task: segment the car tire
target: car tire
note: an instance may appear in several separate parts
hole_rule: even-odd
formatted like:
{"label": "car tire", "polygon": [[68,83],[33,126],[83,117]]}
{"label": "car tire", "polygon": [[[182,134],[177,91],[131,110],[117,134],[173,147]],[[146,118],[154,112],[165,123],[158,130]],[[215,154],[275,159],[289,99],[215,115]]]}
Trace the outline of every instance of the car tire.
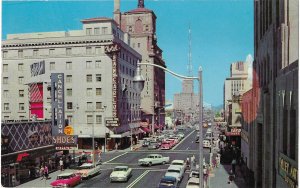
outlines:
{"label": "car tire", "polygon": [[150,163],[149,161],[148,166],[151,167],[152,165],[151,161]]}

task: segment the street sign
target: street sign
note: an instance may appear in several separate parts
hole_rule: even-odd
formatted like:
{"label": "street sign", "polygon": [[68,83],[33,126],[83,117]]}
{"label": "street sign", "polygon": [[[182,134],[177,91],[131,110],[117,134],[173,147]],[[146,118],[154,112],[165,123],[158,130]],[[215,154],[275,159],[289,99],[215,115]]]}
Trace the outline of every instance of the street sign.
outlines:
{"label": "street sign", "polygon": [[65,136],[66,135],[73,135],[74,133],[74,129],[69,125],[70,126],[66,126],[64,129]]}
{"label": "street sign", "polygon": [[106,121],[106,126],[109,127],[115,127],[119,126],[119,118],[107,118]]}

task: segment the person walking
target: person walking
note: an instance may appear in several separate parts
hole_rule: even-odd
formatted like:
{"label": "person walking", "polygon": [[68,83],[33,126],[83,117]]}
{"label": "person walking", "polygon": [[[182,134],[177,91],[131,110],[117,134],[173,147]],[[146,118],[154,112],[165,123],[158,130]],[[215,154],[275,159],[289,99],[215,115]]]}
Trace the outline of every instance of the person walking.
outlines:
{"label": "person walking", "polygon": [[44,178],[44,168],[42,164],[40,170],[40,176],[43,178],[41,180],[45,179]]}
{"label": "person walking", "polygon": [[234,158],[231,163],[232,168],[232,172],[235,176],[235,171],[237,162],[235,158]]}
{"label": "person walking", "polygon": [[44,174],[47,181],[49,174],[48,166],[46,164],[44,168]]}
{"label": "person walking", "polygon": [[64,164],[62,159],[61,157],[59,162],[60,168],[60,170],[63,171],[64,170],[63,166],[64,168]]}

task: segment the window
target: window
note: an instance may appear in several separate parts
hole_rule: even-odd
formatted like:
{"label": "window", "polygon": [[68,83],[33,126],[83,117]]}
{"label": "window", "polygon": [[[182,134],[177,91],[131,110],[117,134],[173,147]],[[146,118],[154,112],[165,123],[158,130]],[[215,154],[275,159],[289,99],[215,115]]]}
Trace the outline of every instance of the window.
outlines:
{"label": "window", "polygon": [[101,74],[96,74],[96,80],[97,82],[101,82]]}
{"label": "window", "polygon": [[4,90],[3,92],[3,96],[4,98],[8,98],[9,96],[9,91],[8,90]]}
{"label": "window", "polygon": [[24,111],[25,110],[24,103],[19,103],[19,111]]}
{"label": "window", "polygon": [[69,124],[71,124],[73,119],[73,116],[72,115],[68,115],[67,117]]}
{"label": "window", "polygon": [[102,88],[96,88],[96,95],[98,96],[102,95]]}
{"label": "window", "polygon": [[108,28],[106,27],[102,27],[102,34],[108,34]]}
{"label": "window", "polygon": [[93,110],[93,103],[91,102],[87,102],[87,110]]}
{"label": "window", "polygon": [[96,61],[95,62],[95,68],[99,68],[97,69],[102,68],[100,66],[101,62],[102,61],[98,60]]}
{"label": "window", "polygon": [[86,69],[91,69],[92,67],[92,61],[86,61]]}
{"label": "window", "polygon": [[19,97],[24,97],[24,90],[19,90]]}
{"label": "window", "polygon": [[140,43],[138,43],[138,48],[140,48]]}
{"label": "window", "polygon": [[93,115],[87,115],[87,122],[88,124],[92,124],[93,122]]}
{"label": "window", "polygon": [[8,72],[8,64],[3,64],[3,72]]}
{"label": "window", "polygon": [[86,92],[87,96],[92,96],[92,88],[87,88]]}
{"label": "window", "polygon": [[3,84],[8,84],[8,77],[3,77]]}
{"label": "window", "polygon": [[3,55],[2,53],[3,57],[2,55],[3,58],[7,58],[8,51],[3,51]]}
{"label": "window", "polygon": [[34,57],[38,56],[38,50],[33,50],[33,55]]}
{"label": "window", "polygon": [[96,54],[101,54],[101,49],[102,51],[101,47],[97,47],[95,48]]}
{"label": "window", "polygon": [[73,107],[72,102],[67,102],[67,109],[73,109]]}
{"label": "window", "polygon": [[68,56],[72,55],[72,49],[70,48],[66,48],[66,55]]}
{"label": "window", "polygon": [[25,116],[19,116],[20,121],[21,120],[25,120]]}
{"label": "window", "polygon": [[96,109],[102,109],[102,102],[96,102]]}
{"label": "window", "polygon": [[24,64],[23,63],[19,63],[18,66],[18,71],[23,71]]}
{"label": "window", "polygon": [[72,83],[72,75],[67,75],[66,78],[66,82],[68,83]]}
{"label": "window", "polygon": [[8,111],[9,109],[9,103],[4,103],[4,111]]}
{"label": "window", "polygon": [[24,77],[19,77],[18,79],[18,83],[21,84],[25,83],[24,82]]}
{"label": "window", "polygon": [[147,24],[145,27],[145,31],[149,31],[149,26]]}
{"label": "window", "polygon": [[88,82],[92,82],[92,75],[88,74],[90,75],[86,75],[86,81]]}
{"label": "window", "polygon": [[54,55],[54,50],[56,49],[49,49],[49,54],[50,56]]}
{"label": "window", "polygon": [[86,28],[86,35],[92,35],[92,28]]}
{"label": "window", "polygon": [[96,123],[98,124],[102,124],[102,115],[96,115]]}
{"label": "window", "polygon": [[86,53],[87,55],[91,55],[92,53],[92,48],[90,47],[86,47]]}
{"label": "window", "polygon": [[50,70],[55,70],[55,62],[50,62]]}
{"label": "window", "polygon": [[23,57],[23,50],[18,50],[18,57],[21,58]]}
{"label": "window", "polygon": [[68,70],[72,70],[72,62],[66,62],[66,69]]}
{"label": "window", "polygon": [[72,96],[72,89],[67,89],[67,96]]}
{"label": "window", "polygon": [[100,29],[101,28],[97,27],[95,28],[94,29],[94,35],[99,35],[100,33]]}

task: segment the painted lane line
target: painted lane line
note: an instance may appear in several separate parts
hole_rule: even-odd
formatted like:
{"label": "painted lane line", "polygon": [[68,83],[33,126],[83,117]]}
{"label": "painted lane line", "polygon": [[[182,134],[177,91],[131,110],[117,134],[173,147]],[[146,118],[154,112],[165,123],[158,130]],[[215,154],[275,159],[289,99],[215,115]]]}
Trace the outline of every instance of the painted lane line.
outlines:
{"label": "painted lane line", "polygon": [[106,164],[122,156],[127,154],[129,152],[126,152],[122,154],[115,157],[110,160],[103,163],[104,164]]}
{"label": "painted lane line", "polygon": [[188,150],[190,148],[188,147],[186,150]]}
{"label": "painted lane line", "polygon": [[194,130],[189,134],[182,140],[181,141],[181,142],[176,145],[176,146],[171,149],[172,150],[176,149],[182,142],[183,144],[183,141],[189,137],[189,136],[195,132],[195,130]]}
{"label": "painted lane line", "polygon": [[147,170],[142,174],[128,186],[125,188],[131,188],[145,176],[149,173],[149,170]]}

